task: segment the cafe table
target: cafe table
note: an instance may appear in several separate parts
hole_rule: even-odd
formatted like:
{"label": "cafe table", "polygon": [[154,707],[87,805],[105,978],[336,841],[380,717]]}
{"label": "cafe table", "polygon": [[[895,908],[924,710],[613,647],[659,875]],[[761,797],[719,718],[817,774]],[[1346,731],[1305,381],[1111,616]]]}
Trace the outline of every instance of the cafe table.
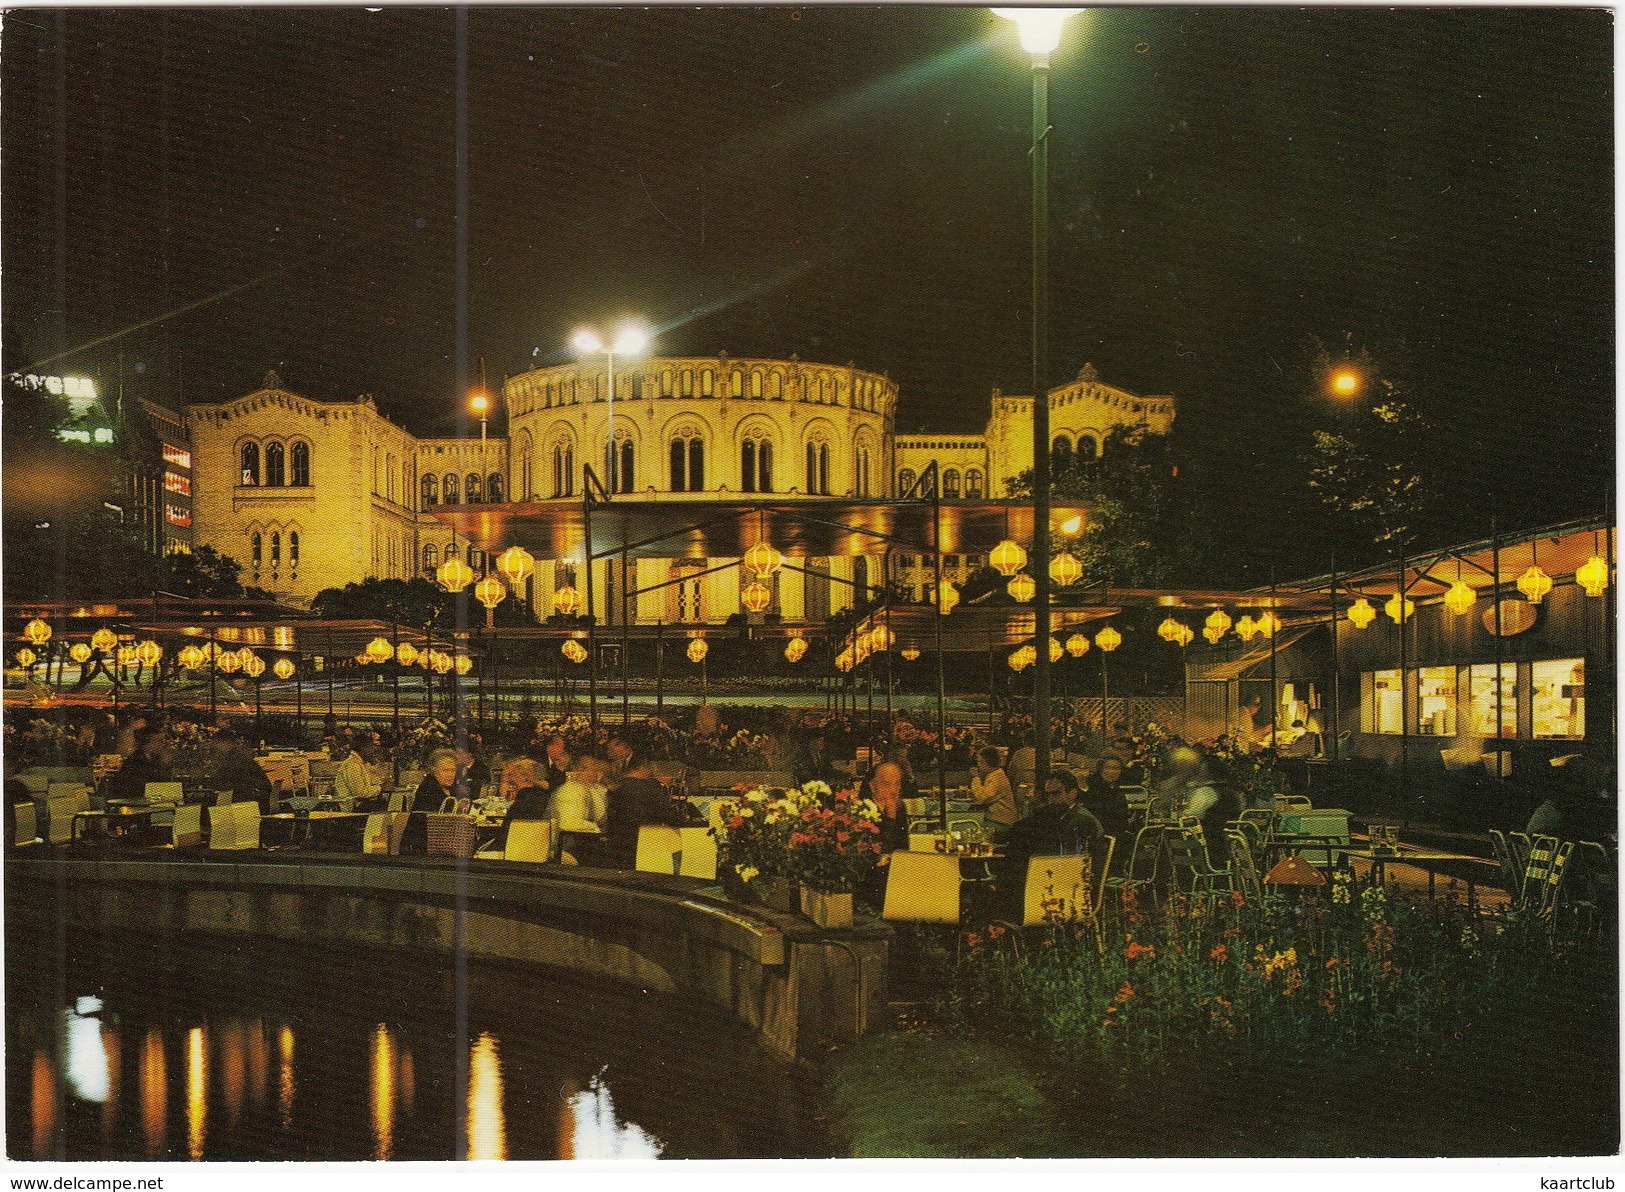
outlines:
{"label": "cafe table", "polygon": [[349,829],[353,827],[358,841],[368,814],[360,812],[325,811],[311,811],[304,814],[284,812],[261,816],[262,827],[271,826],[285,847],[301,846],[310,843],[317,834],[329,840],[349,836]]}
{"label": "cafe table", "polygon": [[1499,872],[1498,862],[1484,858],[1463,854],[1403,847],[1395,851],[1375,849],[1368,845],[1339,847],[1335,850],[1347,859],[1368,861],[1372,882],[1379,884],[1386,882],[1386,868],[1392,865],[1407,865],[1427,873],[1429,897],[1435,896],[1437,875],[1442,866],[1460,866],[1467,871],[1460,879],[1466,882],[1469,908],[1477,909],[1476,886],[1481,877],[1473,875],[1473,870],[1478,869],[1492,876]]}
{"label": "cafe table", "polygon": [[85,838],[85,831],[89,825],[101,824],[109,835],[122,839],[136,830],[150,825],[152,816],[157,810],[173,809],[174,805],[169,803],[136,805],[128,802],[121,801],[108,810],[82,810],[74,813],[70,824],[70,841],[78,841]]}

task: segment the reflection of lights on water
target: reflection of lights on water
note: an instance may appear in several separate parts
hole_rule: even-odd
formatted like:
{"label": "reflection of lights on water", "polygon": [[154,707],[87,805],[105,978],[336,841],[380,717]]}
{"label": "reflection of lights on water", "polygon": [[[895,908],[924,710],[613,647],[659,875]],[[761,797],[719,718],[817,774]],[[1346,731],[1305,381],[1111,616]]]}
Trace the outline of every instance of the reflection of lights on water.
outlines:
{"label": "reflection of lights on water", "polygon": [[407,1048],[402,1047],[399,1052],[398,1071],[399,1088],[398,1092],[399,1110],[401,1116],[410,1117],[414,1111],[415,1087],[415,1067],[412,1052]]}
{"label": "reflection of lights on water", "polygon": [[204,1028],[196,1027],[188,1032],[187,1043],[186,1097],[187,1101],[188,1154],[192,1160],[202,1159],[206,1128],[207,1100],[206,1038]]}
{"label": "reflection of lights on water", "polygon": [[610,1092],[599,1075],[591,1080],[587,1089],[571,1096],[567,1103],[569,1144],[560,1148],[561,1157],[585,1160],[618,1159],[657,1159],[664,1147],[658,1140],[634,1123],[618,1121]]}
{"label": "reflection of lights on water", "polygon": [[102,1106],[101,1131],[104,1143],[109,1139],[118,1119],[121,1085],[122,1051],[120,1031],[116,1026],[104,1023],[102,1027],[102,1043],[107,1059],[107,1069],[108,1095]]}
{"label": "reflection of lights on water", "polygon": [[294,1070],[294,1036],[290,1027],[283,1025],[279,1031],[278,1040],[279,1073],[278,1078],[278,1100],[279,1120],[282,1130],[290,1130],[295,1087]]}
{"label": "reflection of lights on water", "polygon": [[67,1082],[78,1099],[103,1104],[108,1098],[108,1057],[103,1043],[101,1019],[92,1016],[102,1008],[100,1000],[93,997],[80,997],[72,1010],[64,1011],[64,1065]]}
{"label": "reflection of lights on water", "polygon": [[55,1074],[44,1050],[35,1050],[31,1076],[31,1112],[33,1132],[33,1153],[35,1158],[49,1158],[56,1132],[57,1095]]}
{"label": "reflection of lights on water", "polygon": [[506,1158],[505,1124],[502,1103],[502,1076],[497,1040],[490,1033],[482,1033],[472,1046],[471,1051],[467,1100],[467,1159],[472,1160],[502,1160]]}
{"label": "reflection of lights on water", "polygon": [[396,1072],[394,1041],[388,1028],[382,1023],[375,1027],[373,1038],[371,1076],[371,1103],[374,1138],[374,1158],[380,1160],[392,1159]]}
{"label": "reflection of lights on water", "polygon": [[236,1020],[230,1020],[217,1034],[217,1054],[220,1073],[222,1095],[228,1123],[234,1125],[239,1118],[245,1089],[246,1051],[242,1025]]}
{"label": "reflection of lights on water", "polygon": [[255,1018],[248,1027],[247,1042],[247,1059],[249,1095],[254,1108],[259,1109],[264,1105],[267,1088],[267,1051],[263,1020]]}
{"label": "reflection of lights on water", "polygon": [[157,1027],[150,1027],[144,1041],[140,1071],[140,1092],[143,1129],[147,1156],[152,1157],[163,1152],[167,1144],[167,1078],[166,1057],[162,1036]]}

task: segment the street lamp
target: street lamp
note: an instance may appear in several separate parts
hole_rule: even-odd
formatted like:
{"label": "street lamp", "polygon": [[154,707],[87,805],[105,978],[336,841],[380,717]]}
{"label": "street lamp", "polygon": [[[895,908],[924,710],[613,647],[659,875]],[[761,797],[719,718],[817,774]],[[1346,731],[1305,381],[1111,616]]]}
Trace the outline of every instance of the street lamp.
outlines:
{"label": "street lamp", "polygon": [[479,418],[481,431],[481,442],[485,444],[487,437],[487,425],[490,402],[489,396],[482,391],[477,391],[470,397],[470,411]]}
{"label": "street lamp", "polygon": [[576,331],[572,337],[572,346],[580,357],[603,354],[606,359],[607,388],[606,453],[606,474],[611,492],[622,491],[621,469],[615,455],[615,446],[613,414],[615,390],[615,361],[617,356],[623,357],[640,355],[648,349],[652,334],[640,323],[624,322],[617,328],[612,342],[607,342],[595,329],[585,327]]}
{"label": "street lamp", "polygon": [[[1065,22],[1078,10],[1061,8],[1000,8],[992,11],[1017,25],[1022,48],[1031,56],[1032,114],[1030,150],[1032,187],[1032,320],[1031,337],[1033,481],[1033,537],[1030,565],[1036,586],[1034,638],[1042,642],[1050,637],[1050,500],[1049,415],[1046,392],[1048,353],[1048,90],[1051,54],[1058,47]],[[1035,789],[1043,790],[1050,762],[1049,719],[1050,660],[1047,651],[1036,651],[1033,705],[1035,761]]]}

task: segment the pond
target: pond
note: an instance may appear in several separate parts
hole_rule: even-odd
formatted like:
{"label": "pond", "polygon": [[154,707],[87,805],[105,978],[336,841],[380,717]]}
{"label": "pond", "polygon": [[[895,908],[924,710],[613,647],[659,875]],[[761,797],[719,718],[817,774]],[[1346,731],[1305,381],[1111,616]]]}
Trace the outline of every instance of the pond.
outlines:
{"label": "pond", "polygon": [[749,1033],[717,1012],[640,991],[486,963],[454,967],[354,949],[294,948],[194,937],[115,941],[21,924],[12,916],[7,945],[7,1133],[10,1158],[83,1160],[378,1160],[819,1157],[827,1154],[808,1083],[764,1053]]}

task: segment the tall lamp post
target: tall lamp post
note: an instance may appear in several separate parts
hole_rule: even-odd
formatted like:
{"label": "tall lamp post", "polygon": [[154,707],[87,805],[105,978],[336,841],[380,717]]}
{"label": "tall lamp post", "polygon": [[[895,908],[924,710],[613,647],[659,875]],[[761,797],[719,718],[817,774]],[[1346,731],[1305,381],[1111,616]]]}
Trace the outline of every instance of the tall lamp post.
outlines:
{"label": "tall lamp post", "polygon": [[629,321],[621,324],[616,330],[612,341],[608,341],[595,329],[587,327],[577,330],[572,337],[572,346],[580,357],[603,355],[606,361],[607,387],[606,450],[606,474],[611,492],[623,491],[620,462],[616,457],[614,431],[615,363],[617,357],[639,356],[649,348],[651,337],[649,331],[641,324]]}
{"label": "tall lamp post", "polygon": [[[1022,48],[1031,56],[1032,97],[1031,156],[1032,180],[1032,313],[1031,336],[1033,482],[1033,538],[1030,569],[1036,585],[1034,641],[1048,643],[1051,631],[1051,592],[1049,522],[1051,480],[1047,394],[1048,324],[1048,89],[1051,55],[1058,46],[1064,24],[1079,10],[1062,8],[997,8],[994,13],[1016,24]],[[1033,705],[1036,790],[1043,791],[1050,762],[1050,728],[1049,705],[1051,665],[1048,649],[1036,650]]]}

